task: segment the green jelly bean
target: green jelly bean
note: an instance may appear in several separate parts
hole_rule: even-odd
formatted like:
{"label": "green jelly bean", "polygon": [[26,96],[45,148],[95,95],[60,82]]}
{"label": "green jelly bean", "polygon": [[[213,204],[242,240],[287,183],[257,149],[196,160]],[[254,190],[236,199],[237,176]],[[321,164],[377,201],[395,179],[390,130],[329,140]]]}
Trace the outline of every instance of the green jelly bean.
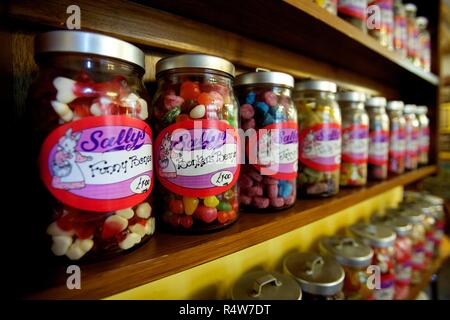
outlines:
{"label": "green jelly bean", "polygon": [[168,125],[175,121],[175,119],[181,112],[181,107],[177,106],[164,115],[163,119],[162,120],[165,125]]}
{"label": "green jelly bean", "polygon": [[231,204],[227,202],[221,201],[217,207],[218,210],[221,211],[230,211],[232,208]]}

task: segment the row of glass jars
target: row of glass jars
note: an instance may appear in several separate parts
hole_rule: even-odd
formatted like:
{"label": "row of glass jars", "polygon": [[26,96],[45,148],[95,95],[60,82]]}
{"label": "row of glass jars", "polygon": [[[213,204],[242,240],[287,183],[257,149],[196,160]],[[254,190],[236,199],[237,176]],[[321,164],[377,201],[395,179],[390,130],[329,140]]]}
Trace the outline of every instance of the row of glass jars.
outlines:
{"label": "row of glass jars", "polygon": [[[156,65],[158,88],[150,109],[142,80],[144,69],[144,53],[138,48],[121,40],[93,33],[70,31],[52,31],[36,38],[36,60],[40,66],[40,72],[30,91],[31,112],[34,123],[32,137],[41,179],[46,190],[40,198],[51,213],[47,229],[53,254],[75,260],[106,256],[134,248],[143,243],[154,233],[156,212],[163,226],[182,232],[207,231],[224,228],[237,220],[240,206],[253,209],[284,209],[293,205],[296,198],[297,182],[302,195],[326,196],[338,193],[341,150],[341,117],[339,107],[335,100],[336,84],[324,81],[304,81],[295,86],[295,107],[290,95],[295,81],[290,75],[276,72],[255,72],[238,76],[233,91],[234,66],[223,58],[198,54],[179,55],[160,60]],[[344,126],[344,137],[359,139],[370,135],[372,143],[387,142],[378,136],[378,131],[386,135],[387,116],[368,122],[360,103],[361,94],[344,92],[341,96],[345,108],[358,115],[349,120],[350,129]],[[368,162],[350,149],[350,157],[358,158],[356,168],[361,168],[360,161]],[[354,166],[343,165],[346,174],[353,179]],[[381,110],[377,97],[373,103],[367,103],[371,110]],[[379,147],[368,153],[378,160]],[[376,172],[377,166],[368,168]]]}
{"label": "row of glass jars", "polygon": [[439,244],[442,238],[443,208],[443,199],[425,193],[405,192],[405,199],[398,209],[389,210],[386,215],[373,215],[370,223],[358,223],[349,227],[346,236],[332,236],[322,238],[319,242],[318,253],[291,253],[283,259],[283,274],[261,270],[249,272],[238,279],[231,289],[231,299],[260,300],[282,299],[287,300],[339,300],[343,299],[356,300],[399,300],[408,299],[410,286],[421,282],[422,271],[430,267],[432,257],[437,254]]}

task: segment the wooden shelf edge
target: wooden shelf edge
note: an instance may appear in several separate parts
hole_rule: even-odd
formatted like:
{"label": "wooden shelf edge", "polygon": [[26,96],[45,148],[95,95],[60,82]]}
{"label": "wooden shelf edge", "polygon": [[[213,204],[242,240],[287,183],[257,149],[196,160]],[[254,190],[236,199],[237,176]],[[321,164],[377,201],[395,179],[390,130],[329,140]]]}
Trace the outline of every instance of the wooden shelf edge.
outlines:
{"label": "wooden shelf edge", "polygon": [[66,274],[64,265],[60,265],[55,271],[58,279],[53,287],[27,295],[26,298],[35,299],[98,299],[131,289],[150,282],[188,269],[213,260],[242,250],[312,223],[395,187],[411,183],[421,179],[436,172],[436,166],[432,165],[398,176],[392,177],[385,181],[377,183],[372,183],[366,187],[355,189],[345,189],[333,198],[313,200],[298,200],[293,208],[277,213],[244,213],[234,225],[220,232],[204,235],[176,235],[159,232],[144,246],[136,251],[109,261],[96,264],[83,266],[83,290],[68,290],[65,284]]}

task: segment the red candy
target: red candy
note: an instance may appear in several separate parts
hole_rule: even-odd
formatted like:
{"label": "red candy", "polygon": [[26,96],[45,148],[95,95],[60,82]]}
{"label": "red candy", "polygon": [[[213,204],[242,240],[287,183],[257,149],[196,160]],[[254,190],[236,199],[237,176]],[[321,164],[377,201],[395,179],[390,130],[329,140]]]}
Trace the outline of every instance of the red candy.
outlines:
{"label": "red candy", "polygon": [[193,225],[193,220],[191,216],[185,215],[180,217],[180,223],[183,228],[188,229]]}
{"label": "red candy", "polygon": [[198,82],[197,82],[186,81],[182,83],[180,90],[180,96],[185,100],[195,100],[200,94],[200,90]]}
{"label": "red candy", "polygon": [[208,93],[204,92],[199,95],[197,99],[197,102],[206,106],[211,104],[215,104],[219,109],[222,108],[224,101],[222,95],[216,91],[212,91]]}
{"label": "red candy", "polygon": [[266,175],[263,179],[263,183],[267,185],[276,185],[278,184],[278,180],[267,176]]}
{"label": "red candy", "polygon": [[218,92],[222,97],[225,97],[229,95],[229,92],[227,87],[219,84],[206,83],[202,83],[200,86],[202,92],[206,92],[208,93],[212,91]]}
{"label": "red candy", "polygon": [[220,224],[221,223],[225,223],[229,220],[229,216],[227,211],[219,211],[217,214],[217,218]]}
{"label": "red candy", "polygon": [[184,214],[184,206],[182,200],[172,199],[169,204],[169,209],[172,213],[179,214]]}
{"label": "red candy", "polygon": [[199,219],[205,222],[206,223],[210,223],[214,221],[217,217],[217,209],[204,206],[205,205],[199,205],[194,213],[194,216]]}

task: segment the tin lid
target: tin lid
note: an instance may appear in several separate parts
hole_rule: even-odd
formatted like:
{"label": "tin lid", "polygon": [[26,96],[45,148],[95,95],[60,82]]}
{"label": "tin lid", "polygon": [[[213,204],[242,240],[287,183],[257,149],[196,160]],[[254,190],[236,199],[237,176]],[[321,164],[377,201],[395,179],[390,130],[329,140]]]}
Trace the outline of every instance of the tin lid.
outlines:
{"label": "tin lid", "polygon": [[388,247],[393,245],[396,237],[395,233],[390,228],[383,225],[362,223],[358,223],[351,226],[349,228],[350,233],[354,236],[361,240],[369,246],[379,248]]}
{"label": "tin lid", "polygon": [[302,291],[312,294],[328,296],[334,295],[342,290],[344,278],[344,271],[337,261],[332,257],[323,257],[314,253],[292,253],[284,259],[283,264],[284,272],[289,275],[295,278],[300,284]]}
{"label": "tin lid", "polygon": [[387,102],[386,98],[382,97],[372,97],[368,99],[367,99],[365,103],[365,106],[368,107],[382,107],[382,108],[386,107],[387,103]]}
{"label": "tin lid", "polygon": [[156,63],[156,75],[164,71],[181,68],[198,68],[215,70],[219,71],[224,72],[234,77],[235,75],[235,68],[233,64],[227,60],[220,57],[210,55],[202,54],[182,54],[164,58],[160,60]]}
{"label": "tin lid", "polygon": [[373,250],[368,246],[357,240],[353,238],[342,236],[331,236],[322,238],[319,244],[319,249],[323,255],[329,255],[334,256],[341,265],[353,267],[365,267],[371,264],[373,254]]}
{"label": "tin lid", "polygon": [[243,85],[258,84],[269,84],[280,85],[292,88],[294,87],[294,78],[290,75],[285,73],[279,72],[275,72],[268,70],[256,68],[256,72],[251,72],[242,74],[237,76],[234,82],[235,86]]}
{"label": "tin lid", "polygon": [[341,92],[337,93],[336,98],[337,101],[354,102],[365,102],[366,100],[366,96],[364,93],[355,91],[351,91],[349,92]]}
{"label": "tin lid", "polygon": [[417,6],[415,4],[411,3],[406,3],[405,5],[404,3],[405,10],[408,12],[415,12],[413,13],[417,12]]}
{"label": "tin lid", "polygon": [[387,110],[395,111],[399,111],[403,110],[404,106],[404,105],[403,101],[394,101],[396,100],[387,102],[387,107],[386,105]]}
{"label": "tin lid", "polygon": [[137,47],[127,42],[108,36],[91,32],[77,31],[60,30],[41,33],[35,39],[35,55],[46,53],[59,52],[66,52],[98,55],[117,59],[134,64],[142,68],[145,68],[144,59],[144,52]]}
{"label": "tin lid", "polygon": [[371,219],[371,223],[376,224],[381,224],[385,225],[389,227],[399,236],[405,236],[409,235],[412,230],[412,226],[406,218],[393,215],[394,214],[387,214],[383,216],[375,214],[376,215],[372,215]]}
{"label": "tin lid", "polygon": [[305,81],[297,82],[295,85],[295,90],[300,91],[312,90],[315,91],[323,91],[335,93],[337,90],[337,85],[334,83],[329,81],[319,80],[303,80]]}
{"label": "tin lid", "polygon": [[421,210],[416,210],[418,209],[413,207],[415,206],[405,206],[403,209],[398,212],[398,216],[403,217],[407,219],[409,223],[414,224],[418,224],[422,223],[425,217]]}
{"label": "tin lid", "polygon": [[301,300],[302,292],[298,283],[292,278],[288,276],[274,272],[269,272],[261,270],[250,272],[244,275],[236,281],[231,290],[231,298],[234,300]]}
{"label": "tin lid", "polygon": [[428,20],[427,18],[423,16],[420,16],[416,18],[416,22],[419,28],[424,29],[426,29],[428,25]]}
{"label": "tin lid", "polygon": [[428,194],[423,194],[423,196],[424,200],[429,202],[430,203],[434,205],[441,205],[441,207],[444,203],[444,199],[440,197],[434,195]]}
{"label": "tin lid", "polygon": [[425,106],[416,106],[416,114],[419,115],[426,115],[428,111],[428,108]]}
{"label": "tin lid", "polygon": [[404,108],[404,113],[407,114],[414,114],[416,111],[416,105],[412,104],[406,104]]}

